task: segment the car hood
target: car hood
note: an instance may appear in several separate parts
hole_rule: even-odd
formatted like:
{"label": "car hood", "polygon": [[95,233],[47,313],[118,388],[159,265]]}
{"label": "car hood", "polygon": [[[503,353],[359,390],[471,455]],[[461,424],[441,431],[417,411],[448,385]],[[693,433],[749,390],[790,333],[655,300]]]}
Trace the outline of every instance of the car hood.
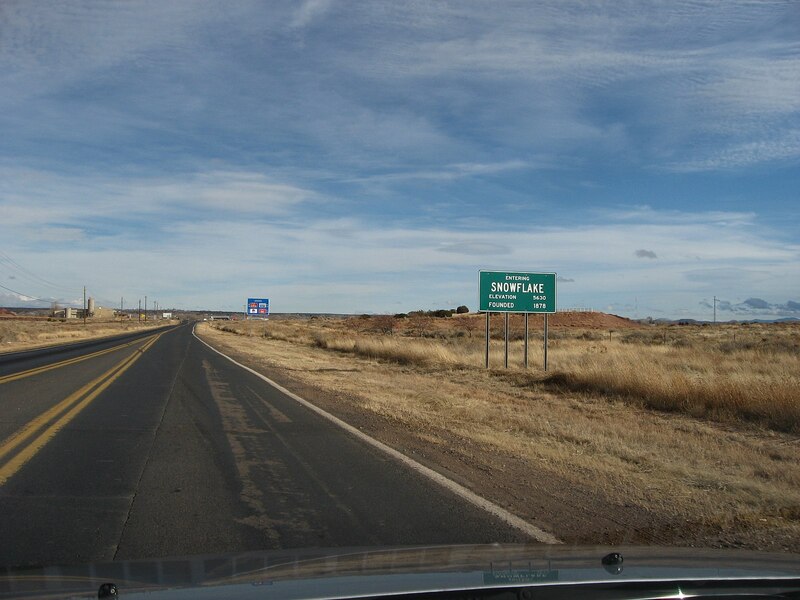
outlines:
{"label": "car hood", "polygon": [[114,583],[121,598],[177,599],[182,598],[279,598],[303,600],[314,598],[350,598],[376,595],[493,588],[538,587],[540,591],[591,585],[648,584],[669,584],[664,591],[693,582],[773,581],[780,584],[800,580],[800,555],[732,550],[709,550],[643,547],[579,547],[528,545],[471,545],[282,551],[112,562],[78,566],[35,567],[0,571],[0,598],[96,598],[101,584]]}

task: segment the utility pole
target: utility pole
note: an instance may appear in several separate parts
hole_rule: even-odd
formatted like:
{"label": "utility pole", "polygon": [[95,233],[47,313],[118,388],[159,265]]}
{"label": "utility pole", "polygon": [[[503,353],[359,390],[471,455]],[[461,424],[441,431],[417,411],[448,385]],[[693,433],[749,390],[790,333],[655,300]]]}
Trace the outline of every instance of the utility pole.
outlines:
{"label": "utility pole", "polygon": [[147,296],[145,296],[144,307],[144,320],[146,323],[147,319]]}
{"label": "utility pole", "polygon": [[713,301],[713,323],[716,324],[716,308],[717,300],[716,296],[714,296]]}
{"label": "utility pole", "polygon": [[141,311],[141,299],[139,299],[138,302],[138,309],[137,311],[138,321],[141,322],[141,316],[142,318]]}
{"label": "utility pole", "polygon": [[86,294],[86,286],[84,286],[83,289],[83,321],[84,327],[86,324],[86,315],[87,311]]}

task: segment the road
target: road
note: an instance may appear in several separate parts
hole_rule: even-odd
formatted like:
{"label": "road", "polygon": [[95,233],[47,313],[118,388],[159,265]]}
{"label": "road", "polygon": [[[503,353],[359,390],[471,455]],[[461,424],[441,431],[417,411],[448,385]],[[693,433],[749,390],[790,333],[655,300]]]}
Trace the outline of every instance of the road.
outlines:
{"label": "road", "polygon": [[276,549],[504,542],[531,542],[529,536],[477,507],[329,421],[260,378],[215,353],[194,337],[190,323],[159,332],[53,351],[0,358],[0,541],[0,567],[37,566]]}

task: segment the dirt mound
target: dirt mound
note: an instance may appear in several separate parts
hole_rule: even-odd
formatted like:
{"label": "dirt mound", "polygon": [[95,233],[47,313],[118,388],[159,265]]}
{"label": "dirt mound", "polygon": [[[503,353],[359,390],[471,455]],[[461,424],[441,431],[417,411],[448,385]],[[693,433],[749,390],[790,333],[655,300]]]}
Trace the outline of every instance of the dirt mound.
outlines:
{"label": "dirt mound", "polygon": [[592,329],[610,329],[633,328],[641,327],[642,324],[633,320],[615,315],[599,312],[563,312],[554,314],[549,317],[549,324],[553,326],[585,328]]}
{"label": "dirt mound", "polygon": [[[579,312],[560,312],[549,315],[548,322],[549,327],[554,328],[565,327],[569,328],[613,330],[644,327],[641,323],[621,316],[599,312]],[[469,315],[462,315],[454,318],[453,323],[467,318],[472,324],[474,329],[482,328],[486,315],[474,313]],[[542,314],[529,314],[529,328],[534,329],[542,329],[544,319]],[[512,328],[519,328],[523,321],[523,316],[519,314],[510,314],[510,324]],[[503,315],[498,313],[492,313],[491,318],[493,330],[497,327],[502,327]],[[446,322],[451,319],[439,319]]]}

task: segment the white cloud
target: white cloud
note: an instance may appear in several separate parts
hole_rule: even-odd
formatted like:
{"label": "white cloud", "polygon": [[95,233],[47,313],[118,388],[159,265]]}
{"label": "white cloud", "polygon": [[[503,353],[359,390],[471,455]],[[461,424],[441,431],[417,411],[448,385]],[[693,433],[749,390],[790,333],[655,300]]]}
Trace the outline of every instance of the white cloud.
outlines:
{"label": "white cloud", "polygon": [[305,0],[299,8],[295,12],[290,25],[293,28],[301,28],[306,27],[311,23],[326,13],[331,7],[331,0]]}
{"label": "white cloud", "polygon": [[800,129],[794,129],[770,136],[764,139],[733,144],[713,151],[710,156],[667,165],[667,169],[682,172],[687,172],[730,169],[734,169],[769,162],[795,161],[800,158]]}
{"label": "white cloud", "polygon": [[542,168],[553,168],[552,164],[539,164],[518,160],[511,160],[497,163],[464,163],[449,165],[443,165],[435,170],[416,170],[379,174],[347,179],[347,181],[358,182],[385,182],[415,180],[448,181],[472,177],[478,177],[488,175],[493,175],[516,170]]}
{"label": "white cloud", "polygon": [[[332,58],[343,72],[362,74],[392,91],[413,88],[435,91],[433,103],[424,92],[418,103],[426,107],[455,106],[470,119],[469,130],[492,139],[500,132],[502,141],[548,149],[587,146],[602,148],[608,144],[663,168],[687,170],[714,170],[797,157],[793,143],[774,144],[774,136],[796,119],[800,108],[800,78],[796,77],[800,60],[796,38],[776,36],[766,43],[746,25],[753,22],[778,30],[793,11],[787,3],[707,3],[699,2],[617,6],[611,3],[596,11],[560,3],[509,5],[489,16],[484,8],[469,5],[418,7],[416,11],[397,9],[395,18],[409,24],[402,38],[393,37],[391,28],[379,29],[374,35],[387,36],[371,55],[348,49],[333,49]],[[602,123],[603,110],[595,112],[600,119],[586,117],[599,93],[612,103],[635,103],[636,112],[623,128],[619,123]],[[629,133],[630,125],[648,128],[655,152],[642,157]],[[669,160],[670,155],[699,154],[688,161]],[[494,91],[490,102],[477,89]]]}
{"label": "white cloud", "polygon": [[606,220],[629,222],[636,222],[652,224],[668,224],[695,223],[699,221],[719,227],[745,227],[753,225],[757,218],[757,214],[753,212],[719,211],[713,211],[692,212],[675,209],[664,209],[658,210],[648,205],[637,205],[628,207],[604,208],[595,211],[599,218]]}
{"label": "white cloud", "polygon": [[190,176],[177,182],[144,182],[139,194],[154,197],[160,204],[166,203],[192,210],[206,208],[224,211],[266,215],[285,214],[289,208],[301,203],[318,198],[317,194],[310,190],[287,184],[272,181],[264,175],[256,173],[229,171],[220,171]]}
{"label": "white cloud", "polygon": [[[159,236],[154,237],[146,230],[125,232],[125,238],[97,252],[91,238],[75,240],[58,249],[59,281],[86,281],[100,299],[159,295],[160,302],[222,308],[257,290],[265,290],[287,311],[347,312],[357,310],[381,311],[400,302],[405,309],[416,308],[436,297],[461,298],[468,306],[474,295],[474,275],[480,268],[561,271],[577,282],[562,290],[562,303],[595,305],[610,294],[636,296],[665,312],[697,304],[697,295],[747,293],[755,297],[792,298],[791,282],[800,278],[800,247],[771,240],[771,233],[753,223],[745,228],[728,226],[724,215],[672,214],[663,218],[655,211],[640,212],[638,222],[614,219],[569,227],[486,228],[469,234],[441,227],[412,228],[364,221],[359,218],[316,218],[292,203],[281,218],[254,221],[249,212],[225,211],[214,216],[202,213],[176,219],[157,219]],[[54,254],[32,245],[25,255],[27,267],[42,275],[53,277]],[[659,261],[640,261],[634,251],[648,247],[658,248]]]}
{"label": "white cloud", "polygon": [[156,214],[186,218],[202,218],[210,214],[233,213],[265,217],[284,215],[297,205],[321,200],[323,196],[310,189],[275,180],[260,173],[230,170],[135,178],[115,177],[94,174],[60,175],[44,171],[0,167],[0,203],[4,216],[3,227],[35,227],[29,236],[33,239],[46,239],[48,230],[55,241],[75,240],[81,230],[80,238],[88,236],[85,225],[87,221],[95,223],[123,218],[129,221],[134,217],[144,219]]}
{"label": "white cloud", "polygon": [[[798,40],[783,25],[793,15],[791,2],[748,3],[674,2],[660,4],[580,6],[561,2],[507,3],[498,11],[479,5],[356,3],[309,0],[298,6],[196,3],[90,4],[74,8],[13,4],[4,11],[4,43],[0,51],[0,105],[15,129],[72,142],[138,138],[142,131],[168,131],[188,145],[206,120],[229,135],[220,146],[254,138],[312,145],[314,157],[352,168],[369,163],[430,177],[461,175],[451,165],[501,162],[481,157],[483,145],[541,154],[543,165],[562,164],[564,154],[598,152],[677,171],[715,170],[798,158],[796,139],[775,139],[797,119],[800,104]],[[70,119],[52,110],[54,97],[68,103]],[[287,35],[287,28],[314,28],[314,36]],[[623,119],[616,116],[616,104],[632,105]]]}
{"label": "white cloud", "polygon": [[463,241],[443,244],[437,248],[438,251],[459,254],[475,256],[482,256],[505,255],[511,253],[511,249],[506,245],[482,241]]}
{"label": "white cloud", "polygon": [[5,3],[3,9],[3,24],[4,42],[0,47],[0,63],[6,66],[0,81],[3,85],[5,101],[20,100],[75,84],[91,74],[119,65],[138,66],[153,59],[153,51],[162,52],[165,48],[189,48],[193,46],[192,33],[202,23],[218,18],[222,11],[210,5],[151,2],[139,7],[103,4],[61,5],[40,5],[36,7],[24,3]]}
{"label": "white cloud", "polygon": [[85,231],[78,227],[53,227],[48,226],[44,227],[30,229],[26,234],[27,239],[37,242],[59,243],[66,242],[77,242],[86,239]]}

